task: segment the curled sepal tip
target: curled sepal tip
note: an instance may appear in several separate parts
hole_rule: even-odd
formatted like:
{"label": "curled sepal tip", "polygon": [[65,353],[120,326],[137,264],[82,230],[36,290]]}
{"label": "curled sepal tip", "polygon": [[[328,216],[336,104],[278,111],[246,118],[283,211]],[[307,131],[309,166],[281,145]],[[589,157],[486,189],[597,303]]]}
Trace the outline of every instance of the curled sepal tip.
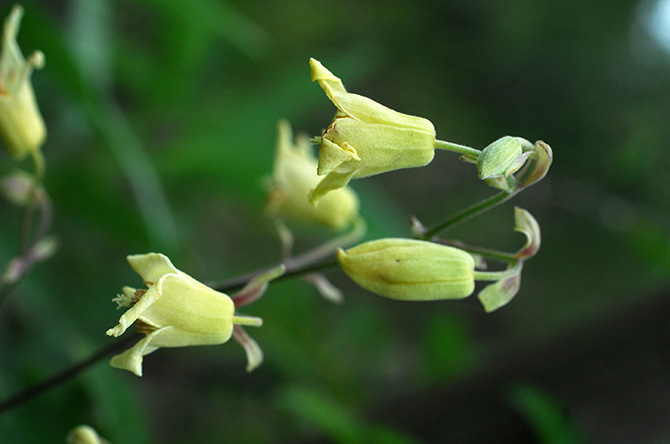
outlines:
{"label": "curled sepal tip", "polygon": [[6,285],[12,285],[18,283],[29,270],[36,264],[46,260],[53,256],[57,251],[60,245],[59,240],[53,236],[47,236],[42,238],[30,247],[25,253],[20,256],[13,258],[10,262],[1,278],[1,282]]}
{"label": "curled sepal tip", "polygon": [[521,189],[529,186],[543,179],[547,173],[553,161],[553,153],[551,147],[546,143],[542,141],[537,141],[534,146],[528,159],[525,165],[517,175],[517,189]]}
{"label": "curled sepal tip", "polygon": [[341,290],[333,285],[326,277],[326,276],[321,273],[311,272],[313,273],[308,273],[303,276],[303,280],[313,285],[321,296],[328,301],[336,304],[340,304],[344,302],[344,298]]}
{"label": "curled sepal tip", "polygon": [[521,263],[517,264],[518,272],[509,277],[500,280],[494,283],[488,285],[479,292],[478,297],[486,312],[489,313],[494,311],[508,304],[518,292],[520,287],[521,271]]}
{"label": "curled sepal tip", "polygon": [[251,372],[262,364],[264,357],[262,350],[255,340],[249,336],[243,328],[239,325],[235,325],[233,331],[233,339],[241,345],[245,351],[247,362],[246,371]]}
{"label": "curled sepal tip", "polygon": [[238,292],[232,296],[236,308],[238,308],[251,303],[262,297],[271,281],[283,275],[286,270],[286,266],[282,264],[280,265],[260,274],[253,278]]}
{"label": "curled sepal tip", "polygon": [[541,233],[539,224],[533,216],[526,210],[519,207],[515,207],[514,216],[515,214],[515,230],[525,235],[526,237],[526,244],[515,254],[515,258],[519,260],[524,260],[533,257],[539,250],[541,243]]}

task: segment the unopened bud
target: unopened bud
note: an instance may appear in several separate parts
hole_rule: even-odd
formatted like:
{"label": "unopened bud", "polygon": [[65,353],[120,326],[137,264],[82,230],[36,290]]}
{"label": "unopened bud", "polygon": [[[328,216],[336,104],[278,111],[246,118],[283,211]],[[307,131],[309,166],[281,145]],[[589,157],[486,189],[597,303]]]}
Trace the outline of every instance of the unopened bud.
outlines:
{"label": "unopened bud", "polygon": [[492,143],[483,149],[477,160],[477,166],[480,179],[491,179],[501,177],[508,177],[519,169],[523,164],[529,155],[529,153],[524,153],[520,139],[516,137],[505,136]]}
{"label": "unopened bud", "polygon": [[387,238],[368,242],[345,251],[340,249],[337,254],[339,264],[348,276],[363,288],[379,295],[394,299],[415,301],[465,298],[474,291],[474,258],[468,253],[459,249],[426,241],[397,238]]}
{"label": "unopened bud", "polygon": [[110,444],[105,439],[101,438],[93,428],[87,425],[79,425],[70,431],[65,441],[69,444]]}

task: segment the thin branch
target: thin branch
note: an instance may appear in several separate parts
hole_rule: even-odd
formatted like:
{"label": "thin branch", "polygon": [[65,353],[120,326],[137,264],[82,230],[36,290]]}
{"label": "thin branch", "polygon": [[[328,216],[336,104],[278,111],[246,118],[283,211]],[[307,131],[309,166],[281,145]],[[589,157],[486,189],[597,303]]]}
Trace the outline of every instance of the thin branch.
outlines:
{"label": "thin branch", "polygon": [[502,191],[486,199],[453,215],[416,236],[420,239],[427,240],[443,232],[492,208],[501,204],[510,199],[517,194],[518,191],[514,191],[510,192],[506,191]]}
{"label": "thin branch", "polygon": [[70,379],[99,361],[103,358],[125,348],[132,342],[138,340],[140,334],[134,334],[126,337],[110,345],[103,348],[89,357],[89,358],[57,374],[41,383],[19,393],[1,402],[0,403],[0,415],[7,411],[32,399]]}

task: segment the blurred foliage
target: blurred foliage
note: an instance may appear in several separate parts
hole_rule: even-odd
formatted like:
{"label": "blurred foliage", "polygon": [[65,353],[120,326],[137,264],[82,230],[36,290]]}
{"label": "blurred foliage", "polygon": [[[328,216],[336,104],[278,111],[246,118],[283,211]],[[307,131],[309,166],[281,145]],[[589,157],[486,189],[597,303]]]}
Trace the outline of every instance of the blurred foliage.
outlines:
{"label": "blurred foliage", "polygon": [[533,425],[540,442],[548,444],[576,444],[585,442],[569,419],[562,411],[561,406],[549,396],[542,391],[534,387],[521,385],[511,388],[509,396],[512,403],[529,422]]}
{"label": "blurred foliage", "polygon": [[[266,322],[254,335],[266,354],[264,366],[247,376],[242,348],[233,343],[217,347],[162,350],[146,358],[142,380],[101,363],[70,382],[0,418],[0,443],[63,442],[69,428],[87,422],[113,443],[266,442],[416,443],[421,442],[473,442],[482,423],[499,424],[497,419],[463,407],[403,412],[404,417],[424,417],[422,428],[380,414],[406,398],[417,399],[455,387],[525,350],[598,324],[599,320],[637,307],[670,289],[670,198],[669,169],[670,54],[654,42],[646,26],[654,1],[593,0],[485,2],[391,0],[379,2],[163,0],[77,0],[54,2],[28,0],[19,40],[24,52],[42,49],[47,67],[33,75],[37,98],[48,126],[46,188],[53,199],[61,248],[55,257],[34,269],[0,309],[0,395],[5,398],[80,360],[112,341],[103,334],[118,318],[111,299],[123,285],[140,285],[124,259],[126,254],[161,250],[179,267],[200,280],[221,280],[265,266],[279,258],[279,241],[261,213],[264,199],[263,179],[271,171],[276,121],[288,117],[296,130],[316,135],[332,120],[333,107],[309,78],[308,57],[318,57],[349,87],[395,109],[432,119],[440,139],[482,148],[505,133],[548,142],[556,158],[549,177],[514,200],[535,215],[543,230],[542,251],[525,267],[521,291],[508,307],[487,316],[475,300],[406,304],[382,299],[361,290],[335,270],[328,276],[346,292],[346,304],[333,307],[301,280],[273,284],[265,297],[246,310]],[[599,398],[599,392],[557,394],[558,381],[535,380],[501,404],[500,418],[513,418],[496,432],[502,442],[558,442],[551,424],[583,432],[591,442],[659,442],[670,439],[669,410],[661,395],[670,391],[667,379],[652,379],[650,369],[669,364],[670,336],[666,329],[650,352],[651,368],[627,361],[616,368],[624,379],[604,379],[602,391],[634,386],[645,411]],[[411,214],[428,224],[492,193],[456,155],[443,152],[425,169],[400,171],[355,182],[370,229],[368,237],[408,235]],[[513,231],[512,205],[505,205],[451,232],[468,243],[515,251],[523,242]],[[0,263],[5,264],[16,251],[19,213],[1,201]],[[558,353],[552,361],[567,377],[599,387],[597,374],[611,375],[610,362],[580,370],[564,367]],[[426,433],[446,418],[466,415],[472,432],[436,437]],[[307,248],[330,234],[295,227],[299,248]],[[611,356],[640,339],[632,335],[611,348]],[[16,168],[4,152],[0,154],[0,174]],[[520,381],[499,375],[503,390]],[[563,417],[553,398],[575,413]]]}

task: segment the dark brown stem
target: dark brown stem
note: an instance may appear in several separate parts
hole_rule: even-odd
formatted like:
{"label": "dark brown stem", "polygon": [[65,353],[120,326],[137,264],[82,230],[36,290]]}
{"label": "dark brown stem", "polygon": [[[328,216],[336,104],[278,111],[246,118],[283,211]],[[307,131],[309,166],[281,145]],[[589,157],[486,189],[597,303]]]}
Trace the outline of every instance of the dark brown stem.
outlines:
{"label": "dark brown stem", "polygon": [[103,358],[127,347],[131,342],[136,341],[140,338],[140,334],[132,334],[102,349],[95,353],[87,359],[57,374],[41,383],[19,393],[1,402],[0,403],[0,415],[7,411],[28,401],[57,386],[66,380],[70,379],[99,361]]}

